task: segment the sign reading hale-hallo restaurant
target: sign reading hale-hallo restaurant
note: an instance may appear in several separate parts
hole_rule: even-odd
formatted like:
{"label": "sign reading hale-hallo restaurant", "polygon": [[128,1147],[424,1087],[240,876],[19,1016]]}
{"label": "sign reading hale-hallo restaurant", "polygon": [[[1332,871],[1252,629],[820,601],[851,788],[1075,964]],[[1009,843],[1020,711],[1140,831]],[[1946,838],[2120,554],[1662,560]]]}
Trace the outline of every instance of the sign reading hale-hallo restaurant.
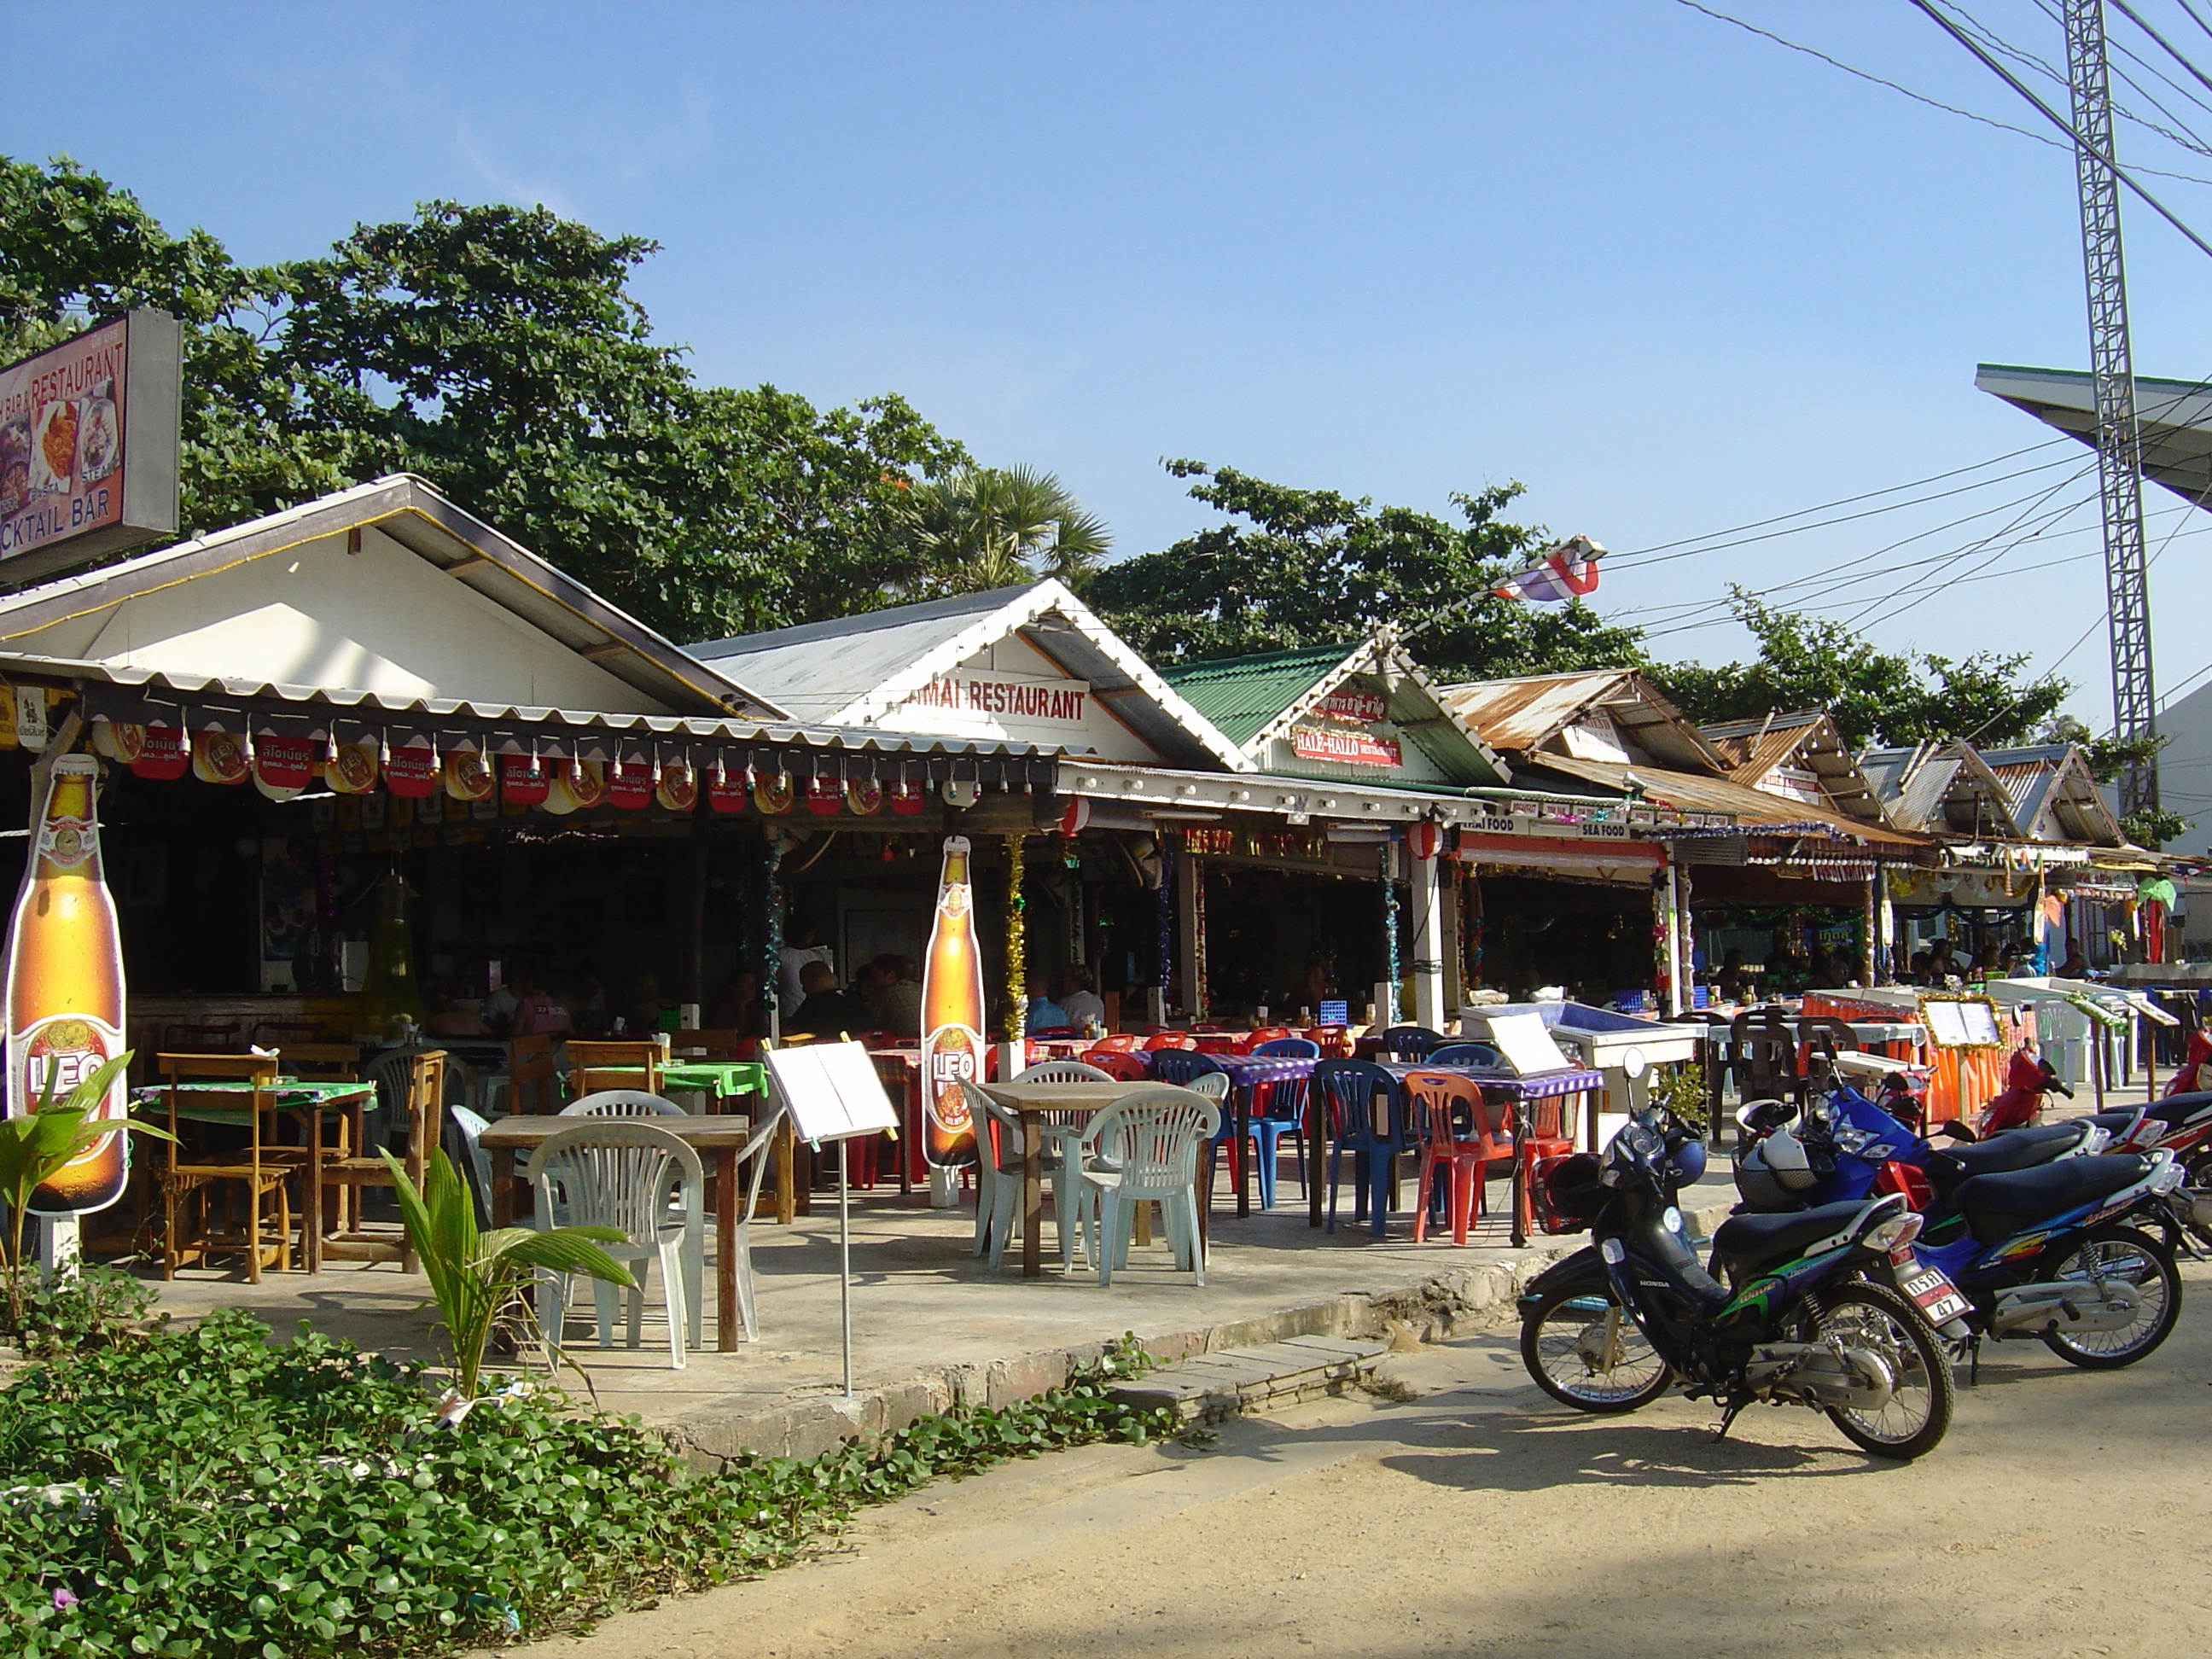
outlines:
{"label": "sign reading hale-hallo restaurant", "polygon": [[174,318],[140,308],[0,371],[0,574],[18,581],[174,533],[178,527],[180,333]]}

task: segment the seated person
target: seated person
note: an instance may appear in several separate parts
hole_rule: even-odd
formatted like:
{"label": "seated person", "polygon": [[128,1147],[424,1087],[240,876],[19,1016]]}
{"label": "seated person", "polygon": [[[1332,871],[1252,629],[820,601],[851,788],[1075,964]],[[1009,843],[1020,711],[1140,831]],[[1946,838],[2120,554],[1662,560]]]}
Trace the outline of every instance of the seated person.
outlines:
{"label": "seated person", "polygon": [[863,969],[863,985],[871,1012],[872,1027],[901,1039],[915,1039],[921,1035],[921,987],[902,975],[900,957],[886,952],[867,963]]}
{"label": "seated person", "polygon": [[465,1037],[489,1036],[489,1029],[482,1018],[466,1008],[456,1006],[446,986],[439,981],[425,981],[422,987],[426,1013],[422,1027],[425,1033],[434,1036]]}
{"label": "seated person", "polygon": [[799,1006],[782,1024],[785,1032],[835,1039],[842,1034],[855,1034],[868,1029],[867,1012],[855,999],[839,989],[834,971],[824,963],[811,960],[801,968],[800,985],[804,996]]}
{"label": "seated person", "polygon": [[513,1036],[524,1036],[537,1035],[565,1036],[571,1030],[568,1012],[557,997],[532,976],[521,976],[517,982],[518,1001],[512,1024]]}
{"label": "seated person", "polygon": [[1052,999],[1049,982],[1042,974],[1032,974],[1028,980],[1029,1001],[1024,1017],[1025,1028],[1030,1031],[1046,1028],[1070,1026],[1073,1023],[1065,1009]]}
{"label": "seated person", "polygon": [[1071,1024],[1083,1028],[1094,1022],[1103,1026],[1105,1020],[1105,1004],[1091,988],[1091,974],[1085,964],[1073,963],[1062,974],[1059,1002]]}

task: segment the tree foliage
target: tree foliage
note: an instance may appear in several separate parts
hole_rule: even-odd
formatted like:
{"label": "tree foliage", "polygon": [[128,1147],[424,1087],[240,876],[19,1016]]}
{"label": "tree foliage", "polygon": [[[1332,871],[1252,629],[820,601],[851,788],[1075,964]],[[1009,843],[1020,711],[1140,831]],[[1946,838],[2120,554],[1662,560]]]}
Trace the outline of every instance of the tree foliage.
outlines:
{"label": "tree foliage", "polygon": [[935,570],[934,585],[944,592],[981,591],[1028,583],[1042,576],[1055,577],[1077,588],[1087,585],[1100,568],[1112,541],[1102,520],[1085,510],[1053,472],[1018,465],[1007,469],[961,466],[944,477],[914,487],[902,507],[900,523],[902,539]]}
{"label": "tree foliage", "polygon": [[1451,497],[1462,522],[1335,493],[1270,483],[1229,468],[1182,459],[1165,464],[1175,477],[1197,479],[1188,492],[1233,520],[1208,527],[1160,551],[1123,560],[1098,572],[1085,595],[1142,654],[1168,663],[1290,648],[1354,637],[1387,622],[1408,633],[1413,653],[1443,681],[1588,667],[1640,665],[1644,659],[1638,630],[1607,625],[1584,605],[1533,605],[1497,597],[1491,590],[1540,544],[1540,532],[1504,522],[1498,514],[1520,491],[1510,485]]}
{"label": "tree foliage", "polygon": [[1684,712],[1698,723],[1760,718],[1770,712],[1826,708],[1850,746],[1896,746],[1949,737],[1992,746],[2020,742],[2049,719],[2072,689],[2069,682],[2049,677],[2027,681],[2027,654],[1982,651],[1960,658],[1880,650],[1842,624],[1771,607],[1739,586],[1732,590],[1734,613],[1759,643],[1757,659],[1717,666],[1667,663],[1654,674]]}
{"label": "tree foliage", "polygon": [[658,343],[626,283],[654,245],[636,237],[607,237],[541,209],[428,203],[409,222],[360,227],[325,255],[259,268],[240,265],[204,230],[172,237],[126,192],[70,162],[0,161],[0,312],[12,356],[54,342],[93,319],[140,303],[173,311],[186,326],[183,516],[189,532],[216,528],[392,471],[411,471],[653,626],[685,639],[807,621],[906,599],[931,574],[926,553],[902,539],[898,509],[908,489],[965,461],[965,453],[894,396],[826,412],[773,386],[742,390],[700,385],[677,350]]}

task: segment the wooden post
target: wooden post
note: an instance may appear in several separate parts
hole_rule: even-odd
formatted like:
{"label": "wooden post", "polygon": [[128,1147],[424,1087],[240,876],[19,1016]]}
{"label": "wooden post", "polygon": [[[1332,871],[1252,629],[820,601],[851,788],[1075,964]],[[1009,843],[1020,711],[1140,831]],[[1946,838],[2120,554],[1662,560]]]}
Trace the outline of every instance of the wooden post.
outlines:
{"label": "wooden post", "polygon": [[705,1006],[705,912],[708,893],[711,823],[706,789],[701,787],[690,825],[687,874],[687,906],[682,982],[685,989],[678,1000]]}
{"label": "wooden post", "polygon": [[1183,981],[1183,1009],[1193,1023],[1204,1019],[1206,1013],[1202,992],[1205,975],[1205,947],[1198,884],[1202,878],[1201,866],[1187,847],[1179,845],[1173,850],[1178,951]]}

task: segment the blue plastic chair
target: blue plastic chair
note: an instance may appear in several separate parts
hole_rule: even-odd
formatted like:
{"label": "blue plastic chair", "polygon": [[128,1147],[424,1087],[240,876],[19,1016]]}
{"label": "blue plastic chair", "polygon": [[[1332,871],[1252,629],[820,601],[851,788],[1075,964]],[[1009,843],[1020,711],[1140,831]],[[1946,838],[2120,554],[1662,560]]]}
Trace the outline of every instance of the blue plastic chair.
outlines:
{"label": "blue plastic chair", "polygon": [[1342,1155],[1348,1149],[1354,1155],[1355,1220],[1369,1218],[1374,1237],[1384,1237],[1391,1201],[1395,1154],[1414,1149],[1418,1143],[1404,1093],[1395,1079],[1378,1064],[1357,1060],[1328,1060],[1316,1066],[1310,1085],[1333,1126],[1328,1176],[1328,1231],[1334,1231]]}
{"label": "blue plastic chair", "polygon": [[1153,1052],[1150,1056],[1152,1079],[1158,1083],[1176,1087],[1188,1087],[1195,1077],[1224,1071],[1215,1056],[1192,1049],[1166,1048]]}
{"label": "blue plastic chair", "polygon": [[1293,1036],[1273,1039],[1256,1046],[1251,1052],[1255,1057],[1320,1058],[1320,1045],[1309,1038]]}
{"label": "blue plastic chair", "polygon": [[1415,1024],[1389,1028],[1381,1033],[1378,1042],[1378,1058],[1406,1063],[1420,1063],[1427,1060],[1434,1050],[1445,1045],[1449,1040],[1441,1033]]}
{"label": "blue plastic chair", "polygon": [[1257,1165],[1261,1206],[1264,1212],[1273,1208],[1277,1194],[1279,1142],[1285,1134],[1295,1137],[1301,1196],[1308,1192],[1305,1126],[1310,1086],[1306,1078],[1285,1078],[1267,1084],[1266,1111],[1252,1115],[1248,1123]]}
{"label": "blue plastic chair", "polygon": [[1442,1068],[1455,1066],[1495,1067],[1500,1064],[1500,1054],[1495,1048],[1485,1042],[1451,1042],[1431,1051],[1420,1063]]}

